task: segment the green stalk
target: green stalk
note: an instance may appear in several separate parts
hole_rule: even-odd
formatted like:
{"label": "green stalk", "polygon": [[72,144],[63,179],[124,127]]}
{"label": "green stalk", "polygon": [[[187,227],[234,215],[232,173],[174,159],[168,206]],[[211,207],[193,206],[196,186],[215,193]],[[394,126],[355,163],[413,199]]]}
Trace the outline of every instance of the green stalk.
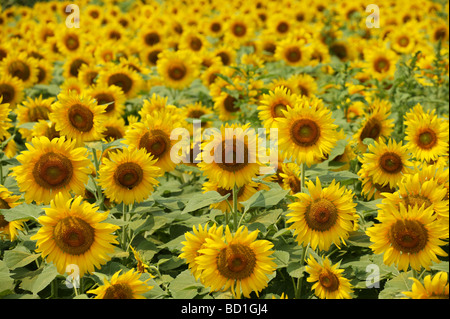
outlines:
{"label": "green stalk", "polygon": [[[297,281],[297,285],[295,293],[296,299],[300,299],[302,295],[302,291],[304,275],[303,273],[298,279]],[[309,248],[309,242],[308,244],[305,248],[305,246],[303,246],[302,256],[300,262],[300,269],[304,266],[306,255],[306,253]]]}
{"label": "green stalk", "polygon": [[301,171],[301,190],[299,190],[303,193],[304,193],[305,181],[306,177],[305,179],[305,163],[302,162],[300,165]]}
{"label": "green stalk", "polygon": [[237,231],[238,227],[238,205],[237,199],[238,189],[236,185],[236,183],[233,188],[233,209],[234,217],[235,231]]}

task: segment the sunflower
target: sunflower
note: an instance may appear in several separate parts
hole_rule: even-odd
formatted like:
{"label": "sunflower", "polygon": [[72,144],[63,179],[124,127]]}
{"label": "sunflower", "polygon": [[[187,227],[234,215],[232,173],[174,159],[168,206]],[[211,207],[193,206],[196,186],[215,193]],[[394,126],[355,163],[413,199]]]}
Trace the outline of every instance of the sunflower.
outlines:
{"label": "sunflower", "polygon": [[391,210],[387,206],[391,206],[398,210],[401,203],[407,207],[412,206],[416,206],[420,207],[425,204],[425,208],[432,207],[437,219],[448,225],[449,217],[449,207],[448,198],[446,199],[448,190],[435,178],[428,179],[424,179],[421,173],[406,174],[398,184],[399,190],[392,194],[384,194],[385,199],[382,200],[382,204],[378,206],[382,209],[378,214],[386,213]]}
{"label": "sunflower", "polygon": [[103,85],[95,85],[84,91],[85,94],[91,97],[96,100],[98,105],[106,105],[105,111],[103,115],[113,118],[122,116],[125,111],[125,105],[126,97],[122,90],[117,86],[113,85],[109,86]]}
{"label": "sunflower", "polygon": [[210,44],[205,36],[197,32],[195,29],[191,28],[192,29],[187,30],[181,35],[179,43],[179,50],[190,50],[198,54],[202,52],[203,51],[207,50]]}
{"label": "sunflower", "polygon": [[11,120],[9,117],[10,112],[9,103],[2,103],[3,98],[4,97],[0,96],[0,138],[4,137],[8,132],[7,131],[11,126]]}
{"label": "sunflower", "polygon": [[174,51],[164,50],[158,59],[157,66],[158,73],[163,79],[168,87],[179,89],[187,88],[197,76],[198,78],[200,67],[200,61],[197,57],[193,56],[190,50],[184,50]]}
{"label": "sunflower", "polygon": [[141,202],[147,198],[154,189],[153,186],[158,184],[158,180],[154,179],[160,175],[160,168],[155,165],[156,160],[143,149],[132,149],[124,148],[124,149],[109,153],[109,158],[104,159],[99,170],[99,185],[103,187],[106,196],[117,203],[131,204]]}
{"label": "sunflower", "polygon": [[212,291],[216,291],[221,290],[225,291],[231,288],[231,292],[236,298],[240,298],[242,293],[248,299],[253,290],[259,297],[259,292],[267,286],[268,278],[276,269],[276,265],[272,260],[273,244],[266,240],[257,240],[258,231],[254,231],[249,234],[247,227],[241,226],[233,235],[227,225],[224,237],[215,236],[212,238],[207,238],[203,248],[198,251],[201,254],[195,260],[201,273],[201,279],[204,285],[211,288]]}
{"label": "sunflower", "polygon": [[140,60],[144,62],[146,66],[156,66],[161,55],[161,52],[163,52],[165,48],[165,46],[161,44],[160,44],[149,47],[145,47],[141,50],[139,54]]}
{"label": "sunflower", "polygon": [[24,87],[23,82],[19,80],[19,79],[8,74],[2,74],[0,77],[0,96],[2,96],[2,102],[10,104],[10,108],[14,108],[16,105],[22,101],[24,94]]}
{"label": "sunflower", "polygon": [[78,72],[78,80],[86,87],[95,86],[98,76],[102,68],[102,67],[98,65],[93,65],[83,64],[79,67]]}
{"label": "sunflower", "polygon": [[[18,232],[24,230],[24,224],[27,220],[19,220],[7,221],[0,212],[0,238],[7,238],[13,241],[17,238]],[[0,209],[9,209],[17,206],[21,204],[18,200],[22,197],[19,195],[15,195],[2,185],[0,185]]]}
{"label": "sunflower", "polygon": [[70,139],[75,139],[80,146],[85,142],[93,141],[101,139],[101,135],[104,129],[101,124],[104,116],[106,105],[98,105],[96,100],[94,100],[90,95],[80,94],[74,91],[58,94],[58,101],[52,105],[52,111],[49,115],[49,119],[56,124],[56,128],[63,135]]}
{"label": "sunflower", "polygon": [[391,139],[390,138],[387,144],[382,141],[380,142],[375,142],[369,145],[369,152],[364,154],[360,161],[362,163],[362,167],[373,176],[373,182],[383,186],[387,185],[391,188],[396,188],[403,176],[403,175],[411,172],[412,163],[409,160],[409,153],[406,146],[402,146],[402,142],[398,143]]}
{"label": "sunflower", "polygon": [[102,123],[103,127],[104,125],[105,131],[101,134],[103,135],[103,139],[107,141],[108,142],[112,142],[112,141],[124,138],[126,131],[125,121],[123,118],[119,117],[107,117]]}
{"label": "sunflower", "polygon": [[417,48],[418,40],[420,37],[415,28],[414,28],[412,23],[406,23],[402,27],[394,29],[393,31],[388,34],[387,39],[390,41],[392,50],[393,50],[399,54],[413,54]]}
{"label": "sunflower", "polygon": [[338,126],[333,123],[332,114],[329,109],[320,107],[318,99],[312,100],[304,98],[300,98],[294,106],[281,111],[285,117],[279,117],[275,119],[275,127],[278,128],[279,148],[286,157],[292,156],[298,164],[304,163],[308,166],[314,164],[317,158],[325,157],[332,149],[337,141],[337,135],[336,130]]}
{"label": "sunflower", "polygon": [[215,224],[208,229],[208,225],[202,226],[198,224],[198,229],[193,225],[193,232],[185,232],[185,239],[187,240],[182,242],[183,246],[181,249],[182,253],[178,257],[186,260],[189,269],[197,281],[200,277],[202,272],[199,268],[199,266],[196,260],[198,256],[201,256],[200,250],[204,248],[206,243],[206,238],[212,239],[215,237],[221,238],[223,235],[223,226],[218,226]]}
{"label": "sunflower", "polygon": [[[200,123],[200,127],[202,128],[206,128],[211,126],[209,121],[205,119],[202,119],[202,117],[209,116],[213,114],[213,112],[210,107],[205,106],[200,102],[195,102],[195,103],[184,105],[181,112],[182,116],[186,119],[197,120],[201,121]],[[194,127],[193,123],[188,122],[187,125],[189,131],[193,136],[193,131]]]}
{"label": "sunflower", "polygon": [[37,62],[34,58],[28,57],[25,52],[17,53],[12,52],[0,62],[0,70],[2,74],[7,74],[20,80],[25,88],[30,87],[36,83],[38,79],[38,71]]}
{"label": "sunflower", "polygon": [[234,65],[236,61],[237,54],[235,49],[230,45],[227,45],[223,44],[218,46],[214,49],[214,54],[220,58],[223,65],[226,66]]}
{"label": "sunflower", "polygon": [[300,96],[305,96],[309,98],[313,97],[317,92],[317,84],[315,79],[310,75],[305,73],[306,74],[295,74],[293,75],[288,79],[295,89],[294,93],[298,94]]}
{"label": "sunflower", "polygon": [[236,98],[236,97],[226,92],[221,92],[219,96],[213,97],[214,105],[214,109],[219,115],[219,119],[222,121],[227,121],[232,120],[236,118],[240,110],[240,98]]}
{"label": "sunflower", "polygon": [[242,14],[238,14],[231,17],[225,22],[224,31],[224,42],[232,44],[241,45],[245,44],[253,38],[255,30],[251,19],[246,15]]}
{"label": "sunflower", "polygon": [[139,42],[141,46],[146,47],[151,47],[162,43],[165,39],[165,30],[159,26],[155,24],[146,24],[144,27],[139,30],[138,35]]}
{"label": "sunflower", "polygon": [[369,138],[373,139],[375,141],[382,141],[389,136],[393,131],[394,124],[394,120],[389,118],[391,111],[391,104],[387,101],[381,100],[377,100],[372,103],[370,107],[370,111],[365,112],[362,116],[364,120],[361,124],[357,132],[354,134],[353,139],[356,141],[358,148],[361,152],[365,152],[367,149],[367,145],[364,144],[364,139]]}
{"label": "sunflower", "polygon": [[278,40],[278,36],[272,33],[263,30],[260,36],[256,39],[255,43],[256,45],[256,49],[255,53],[256,53],[265,61],[274,61],[275,59],[275,53],[277,45]]}
{"label": "sunflower", "polygon": [[307,279],[308,282],[314,283],[312,287],[316,296],[322,299],[351,299],[352,287],[348,279],[342,276],[344,270],[339,268],[339,264],[332,265],[330,260],[326,257],[321,259],[320,263],[318,262],[310,255],[307,261],[307,265],[304,270],[310,275]]}
{"label": "sunflower", "polygon": [[[51,106],[55,99],[54,97],[50,97],[45,99],[42,98],[42,95],[38,96],[40,97],[34,98],[29,97],[19,105],[17,107],[16,114],[17,112],[18,126],[30,122],[38,122],[41,120],[49,120],[49,115],[51,111]],[[23,137],[28,141],[30,141],[32,137],[31,133],[31,129],[24,128],[20,128],[19,131]]]}
{"label": "sunflower", "polygon": [[98,288],[87,291],[88,294],[92,294],[96,295],[94,299],[147,299],[142,295],[150,290],[154,287],[148,285],[147,281],[151,279],[151,277],[145,281],[141,281],[140,278],[141,274],[132,269],[121,275],[122,270],[117,271],[112,277],[110,281],[104,278],[104,284]]}
{"label": "sunflower", "polygon": [[208,141],[203,142],[201,146],[202,152],[200,155],[202,160],[198,165],[201,171],[208,177],[210,181],[216,182],[219,188],[231,189],[235,186],[239,188],[250,182],[259,172],[261,165],[258,158],[258,154],[263,154],[260,149],[262,145],[257,136],[254,129],[250,128],[250,124],[241,125],[228,123],[221,126],[220,135],[216,134],[212,135]]}
{"label": "sunflower", "polygon": [[138,112],[139,116],[143,119],[145,119],[147,115],[151,115],[154,111],[161,112],[168,109],[177,108],[173,105],[167,103],[169,97],[165,96],[161,96],[155,93],[153,93],[151,97],[152,98],[148,98],[143,101],[144,102],[141,108]]}
{"label": "sunflower", "polygon": [[275,59],[283,61],[288,65],[293,66],[302,66],[306,65],[309,61],[312,53],[311,46],[307,46],[303,39],[296,39],[292,37],[288,37],[288,38],[278,41],[275,53]]}
{"label": "sunflower", "polygon": [[80,51],[86,47],[86,41],[85,36],[79,29],[75,28],[56,28],[55,35],[56,44],[59,52],[65,55],[73,53]]}
{"label": "sunflower", "polygon": [[301,192],[301,169],[298,164],[293,162],[289,163],[281,163],[281,171],[278,173],[280,178],[282,181],[282,187],[286,190],[290,190],[291,195]]}
{"label": "sunflower", "polygon": [[36,251],[41,253],[43,258],[48,262],[53,262],[60,274],[65,274],[67,265],[76,264],[79,268],[79,275],[82,276],[87,273],[92,274],[96,268],[98,269],[111,258],[107,255],[114,251],[113,243],[117,245],[116,236],[111,234],[119,228],[118,226],[107,223],[102,223],[108,216],[108,212],[100,213],[95,205],[87,202],[82,202],[82,196],[77,196],[73,198],[68,197],[59,192],[51,202],[49,208],[45,208],[45,215],[38,218],[41,227],[35,235],[30,238],[37,241],[37,247]]}
{"label": "sunflower", "polygon": [[419,105],[405,115],[406,135],[405,139],[407,142],[406,146],[417,159],[421,161],[436,161],[441,156],[448,156],[449,140],[449,121],[441,118],[434,114],[434,111],[425,113],[420,105]]}
{"label": "sunflower", "polygon": [[419,208],[417,205],[405,207],[401,202],[398,208],[389,207],[389,211],[377,217],[379,223],[367,229],[366,233],[373,244],[370,247],[375,254],[383,254],[383,260],[385,264],[389,266],[394,263],[402,271],[407,271],[409,266],[418,271],[423,267],[429,271],[432,261],[439,263],[440,261],[437,256],[447,256],[447,253],[439,247],[445,245],[445,241],[440,240],[448,237],[448,224],[446,227],[437,222],[433,214],[433,209],[431,206],[426,209],[424,205]]}
{"label": "sunflower", "polygon": [[411,278],[414,282],[412,286],[411,291],[407,291],[401,292],[406,296],[412,299],[449,299],[449,294],[448,273],[441,271],[432,276],[428,275],[423,279],[423,284],[416,278]]}
{"label": "sunflower", "polygon": [[292,31],[296,24],[295,20],[293,20],[289,14],[287,14],[279,12],[274,14],[270,15],[267,20],[267,31],[271,33],[276,35],[278,38],[282,38],[287,36]]}
{"label": "sunflower", "polygon": [[29,136],[36,137],[46,136],[49,140],[53,140],[55,138],[59,138],[61,137],[60,132],[56,130],[56,124],[50,121],[40,120],[33,127],[31,131],[31,135]]}
{"label": "sunflower", "polygon": [[134,70],[129,67],[122,65],[117,65],[113,63],[109,63],[104,65],[99,74],[97,81],[97,85],[110,86],[114,85],[120,88],[128,99],[135,97],[139,91],[143,88],[143,81],[140,75]]}
{"label": "sunflower", "polygon": [[78,78],[80,68],[84,65],[90,66],[95,64],[95,59],[90,52],[86,51],[77,51],[66,56],[63,66],[63,77],[67,79],[68,78],[73,77]]}
{"label": "sunflower", "polygon": [[389,49],[385,48],[382,46],[371,46],[370,49],[364,50],[364,56],[365,62],[364,68],[365,72],[371,75],[375,79],[379,81],[386,79],[392,79],[394,75],[396,69],[396,65],[398,58],[396,53]]}
{"label": "sunflower", "polygon": [[90,162],[86,156],[86,148],[75,148],[75,141],[66,141],[64,137],[60,138],[56,138],[50,141],[47,137],[34,137],[31,142],[26,144],[27,150],[16,157],[20,164],[12,168],[12,175],[16,178],[20,191],[24,193],[25,200],[28,204],[32,202],[48,204],[55,196],[59,192],[63,192],[66,196],[71,191],[81,195],[84,191],[88,178],[88,174],[91,172],[89,168]]}
{"label": "sunflower", "polygon": [[327,187],[323,189],[319,178],[316,178],[316,185],[311,181],[305,182],[310,194],[302,193],[294,194],[296,201],[288,205],[291,212],[286,216],[291,217],[287,222],[292,224],[288,229],[294,229],[294,234],[298,243],[310,243],[312,249],[328,250],[333,243],[338,247],[341,241],[345,242],[353,228],[353,223],[355,222],[356,206],[352,199],[353,195],[352,192],[334,181]]}
{"label": "sunflower", "polygon": [[[218,192],[222,196],[230,194],[230,196],[226,199],[221,202],[215,203],[210,205],[210,209],[218,209],[225,213],[232,213],[230,208],[233,204],[233,193],[232,189],[227,189],[219,187],[216,182],[206,181],[203,185],[203,192],[205,193],[210,191],[214,191]],[[252,196],[257,192],[258,184],[252,181],[243,186],[239,189],[237,194],[238,200],[237,198],[238,203],[237,207],[240,211],[244,206],[240,203],[247,200]]]}
{"label": "sunflower", "polygon": [[155,165],[161,168],[161,174],[171,171],[176,167],[176,163],[172,160],[171,155],[172,147],[178,143],[183,143],[183,140],[179,142],[170,138],[173,130],[182,127],[181,118],[174,116],[173,112],[165,110],[160,111],[154,111],[143,118],[141,122],[135,123],[126,131],[124,144],[125,144],[134,148],[144,148],[147,153],[151,154],[156,161]]}
{"label": "sunflower", "polygon": [[370,168],[368,170],[366,166],[360,168],[357,174],[362,183],[362,188],[361,193],[367,200],[371,200],[372,198],[377,199],[383,198],[386,195],[383,193],[394,193],[396,190],[396,188],[392,188],[387,184],[383,186],[379,184],[374,182],[373,177],[374,177],[373,172]]}
{"label": "sunflower", "polygon": [[52,81],[53,77],[54,67],[52,63],[47,60],[42,59],[37,61],[38,74],[36,84],[44,84],[44,85],[48,84]]}
{"label": "sunflower", "polygon": [[268,92],[268,94],[263,94],[263,95],[259,102],[260,104],[258,107],[259,112],[258,115],[259,119],[263,122],[265,128],[270,129],[274,123],[274,119],[280,117],[284,117],[282,110],[286,111],[288,106],[293,107],[297,100],[297,96],[289,91],[287,87],[279,86]]}

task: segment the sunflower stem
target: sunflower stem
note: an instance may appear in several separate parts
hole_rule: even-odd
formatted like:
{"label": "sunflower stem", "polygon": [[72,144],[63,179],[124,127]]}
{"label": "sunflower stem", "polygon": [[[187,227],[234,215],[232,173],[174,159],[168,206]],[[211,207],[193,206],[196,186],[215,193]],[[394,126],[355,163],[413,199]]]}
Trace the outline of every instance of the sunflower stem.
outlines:
{"label": "sunflower stem", "polygon": [[233,205],[234,221],[235,231],[237,231],[238,227],[238,206],[237,199],[238,189],[236,185],[236,183],[233,188]]}
{"label": "sunflower stem", "polygon": [[[302,290],[304,275],[304,270],[299,278],[298,277],[297,283],[296,292],[295,290],[296,299],[301,299],[302,295]],[[305,262],[306,254],[306,253],[309,248],[309,242],[307,246],[303,246],[302,256],[300,262],[300,269],[303,268]]]}
{"label": "sunflower stem", "polygon": [[301,187],[300,192],[303,192],[304,194],[305,178],[305,164],[303,161],[300,165],[301,171]]}
{"label": "sunflower stem", "polygon": [[126,225],[127,211],[128,205],[127,205],[124,203],[122,203],[122,208],[123,206],[122,213],[122,219],[124,223],[124,224],[122,227],[122,247],[125,252],[127,249],[126,236],[127,238],[127,229]]}

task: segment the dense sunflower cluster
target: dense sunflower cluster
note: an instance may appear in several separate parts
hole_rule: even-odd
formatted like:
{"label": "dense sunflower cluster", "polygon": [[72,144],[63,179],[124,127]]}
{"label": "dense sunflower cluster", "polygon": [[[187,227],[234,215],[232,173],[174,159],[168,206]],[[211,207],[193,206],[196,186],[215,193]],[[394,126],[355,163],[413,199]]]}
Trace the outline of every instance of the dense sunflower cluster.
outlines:
{"label": "dense sunflower cluster", "polygon": [[[369,11],[365,1],[261,0],[246,1],[190,0],[156,1],[81,0],[37,2],[33,7],[13,6],[0,10],[0,274],[7,282],[0,286],[0,295],[28,294],[57,298],[62,291],[61,276],[74,279],[65,285],[88,298],[122,299],[195,297],[199,294],[224,298],[278,297],[336,299],[361,298],[369,288],[360,274],[372,264],[384,269],[371,297],[448,298],[449,178],[449,34],[447,1],[380,1]],[[46,287],[31,286],[27,276],[42,276],[54,273]],[[398,288],[398,295],[388,295],[380,283],[392,289],[393,283],[409,281],[409,286]],[[22,267],[23,271],[11,278],[10,271]]]}

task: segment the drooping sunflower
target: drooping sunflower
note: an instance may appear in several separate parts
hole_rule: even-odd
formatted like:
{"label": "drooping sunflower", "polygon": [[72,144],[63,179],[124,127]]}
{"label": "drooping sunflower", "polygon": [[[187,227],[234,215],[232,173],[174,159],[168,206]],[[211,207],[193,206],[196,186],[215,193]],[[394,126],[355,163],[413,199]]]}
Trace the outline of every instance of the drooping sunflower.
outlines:
{"label": "drooping sunflower", "polygon": [[55,196],[59,192],[63,192],[66,196],[72,191],[77,194],[83,194],[88,178],[88,174],[91,172],[89,168],[90,162],[86,156],[86,148],[75,148],[75,141],[68,141],[63,137],[54,139],[50,141],[46,136],[32,138],[31,144],[26,144],[27,150],[22,152],[17,158],[21,165],[13,167],[12,175],[16,178],[20,191],[24,193],[25,200],[28,204],[32,202],[48,204]]}
{"label": "drooping sunflower", "polygon": [[263,94],[262,98],[260,100],[258,108],[259,112],[258,115],[259,119],[263,122],[265,128],[270,129],[274,123],[274,119],[278,117],[284,117],[282,110],[287,110],[287,106],[293,107],[297,100],[297,96],[290,91],[285,87],[281,86],[274,89],[267,94]]}
{"label": "drooping sunflower", "polygon": [[117,65],[113,63],[109,63],[104,65],[100,72],[98,76],[97,83],[98,85],[109,86],[113,85],[119,87],[123,92],[128,99],[135,97],[139,91],[143,88],[143,81],[140,75],[136,71],[129,67],[122,65]]}
{"label": "drooping sunflower", "polygon": [[[187,120],[187,119],[201,121],[199,126],[202,128],[206,128],[211,126],[210,122],[207,120],[201,118],[205,116],[212,115],[213,113],[212,109],[204,105],[200,102],[196,102],[194,103],[185,105],[182,109],[181,113],[183,117]],[[187,127],[192,136],[193,135],[194,123],[188,122]]]}
{"label": "drooping sunflower", "polygon": [[121,275],[122,270],[117,271],[112,277],[110,281],[104,278],[104,284],[95,289],[87,291],[88,294],[92,294],[96,295],[94,299],[145,299],[143,294],[151,290],[153,286],[148,286],[147,281],[151,279],[151,277],[145,281],[141,281],[140,278],[141,274],[133,269],[132,269]]}
{"label": "drooping sunflower", "polygon": [[[447,189],[434,178],[424,180],[420,173],[406,174],[398,184],[398,191],[392,194],[388,193],[382,195],[386,198],[382,200],[382,204],[378,206],[381,210],[379,214],[387,213],[392,209],[399,209],[400,202],[401,203],[406,206],[416,206],[420,207],[425,204],[425,208],[432,207],[437,219],[448,225],[449,217],[449,204],[447,196]],[[387,206],[393,206],[390,208]]]}
{"label": "drooping sunflower", "polygon": [[391,111],[391,106],[389,102],[382,100],[376,100],[370,105],[370,109],[362,115],[363,119],[364,119],[360,126],[360,127],[353,137],[357,144],[358,148],[361,152],[365,152],[367,149],[367,145],[364,144],[364,139],[369,138],[373,139],[374,141],[378,141],[383,140],[390,136],[393,131],[394,124],[394,120],[389,118]]}
{"label": "drooping sunflower", "polygon": [[2,102],[10,104],[10,107],[13,108],[19,103],[23,100],[24,92],[24,87],[23,82],[19,80],[19,79],[8,74],[2,74],[0,77],[0,96],[2,96]]}
{"label": "drooping sunflower", "polygon": [[301,192],[301,169],[298,164],[294,162],[288,163],[281,163],[281,170],[279,173],[279,175],[282,180],[282,185],[283,189],[290,190],[291,195]]}
{"label": "drooping sunflower", "polygon": [[31,132],[31,136],[36,137],[46,136],[49,140],[53,140],[52,139],[61,137],[60,133],[56,129],[56,124],[50,121],[40,120],[34,126]]}
{"label": "drooping sunflower", "polygon": [[109,158],[104,159],[99,170],[99,185],[103,187],[106,196],[117,203],[132,204],[141,202],[147,198],[154,189],[154,185],[158,184],[156,177],[160,176],[160,168],[155,165],[156,160],[143,149],[131,148],[133,149],[126,148],[109,153]]}
{"label": "drooping sunflower", "polygon": [[294,194],[296,201],[288,205],[291,212],[286,216],[291,217],[287,222],[291,224],[288,229],[294,229],[294,235],[299,244],[310,243],[312,249],[328,250],[333,243],[339,247],[341,241],[345,242],[353,228],[356,216],[355,204],[352,199],[353,195],[352,192],[334,181],[327,188],[323,188],[318,177],[315,184],[311,181],[305,182],[310,194],[302,193]]}
{"label": "drooping sunflower", "polygon": [[[38,122],[41,120],[49,120],[49,114],[51,111],[51,106],[55,99],[54,97],[50,97],[45,99],[42,98],[42,94],[38,97],[34,98],[29,97],[19,105],[17,107],[16,114],[17,112],[18,126],[30,122]],[[18,129],[24,139],[30,141],[32,137],[31,133],[31,129],[22,128]]]}
{"label": "drooping sunflower", "polygon": [[173,140],[170,138],[173,130],[182,127],[181,118],[174,116],[174,113],[166,110],[160,111],[153,111],[151,115],[147,114],[145,118],[143,118],[141,122],[135,123],[126,131],[124,144],[136,148],[144,148],[147,153],[151,154],[156,161],[155,165],[161,168],[162,175],[166,172],[171,171],[176,167],[177,163],[173,161],[171,151],[173,146],[178,143],[183,143],[183,139],[182,141]]}
{"label": "drooping sunflower", "polygon": [[409,153],[405,145],[402,146],[402,142],[398,143],[390,138],[387,144],[382,141],[369,145],[368,153],[364,153],[360,161],[363,164],[360,166],[373,176],[373,182],[378,184],[382,187],[387,185],[391,188],[396,188],[403,176],[403,175],[411,172],[412,163],[409,160]]}
{"label": "drooping sunflower", "polygon": [[109,118],[108,116],[102,123],[105,129],[102,134],[103,135],[103,139],[109,142],[120,139],[124,138],[126,131],[125,120],[121,117],[113,117]]}
{"label": "drooping sunflower", "polygon": [[106,105],[100,105],[90,96],[83,93],[79,94],[75,91],[69,91],[58,95],[57,100],[52,106],[52,111],[49,115],[49,119],[56,124],[56,129],[63,135],[70,139],[73,139],[77,141],[78,145],[82,145],[85,142],[93,141],[101,139],[101,135],[104,129],[101,124],[104,116]]}
{"label": "drooping sunflower", "polygon": [[259,148],[263,147],[254,129],[248,124],[242,125],[225,123],[227,124],[221,126],[220,132],[214,132],[219,134],[213,134],[210,139],[202,143],[201,147],[202,151],[200,155],[202,160],[198,165],[201,171],[212,181],[216,182],[219,188],[231,189],[235,186],[239,188],[248,183],[257,175],[262,164],[257,156],[264,153]]}
{"label": "drooping sunflower", "polygon": [[[226,199],[221,202],[209,205],[212,210],[213,208],[218,209],[225,213],[230,213],[231,211],[230,207],[232,207],[233,203],[233,193],[232,189],[227,189],[219,187],[216,182],[206,181],[203,185],[203,192],[205,193],[209,191],[214,191],[218,192],[222,196],[230,194],[230,196]],[[252,195],[256,193],[258,184],[252,181],[243,186],[238,190],[237,197],[238,204],[237,206],[238,210],[242,210],[243,206],[241,202],[248,200]]]}
{"label": "drooping sunflower", "polygon": [[198,77],[200,68],[200,61],[197,57],[193,56],[190,50],[184,50],[176,51],[164,50],[158,59],[157,66],[158,73],[163,79],[168,87],[178,89],[182,89],[188,87],[194,79]]}
{"label": "drooping sunflower", "polygon": [[424,276],[423,284],[416,278],[411,278],[414,282],[410,291],[401,292],[406,296],[412,299],[449,299],[449,294],[448,273],[441,271],[432,276],[430,275]]}
{"label": "drooping sunflower", "polygon": [[95,85],[84,91],[88,95],[95,99],[98,105],[106,105],[105,111],[103,115],[114,118],[122,116],[125,110],[125,105],[126,97],[122,90],[117,86],[113,85],[109,86],[103,85]]}
{"label": "drooping sunflower", "polygon": [[37,61],[33,58],[27,56],[26,52],[16,53],[12,52],[0,62],[0,70],[2,74],[7,74],[20,80],[25,88],[30,87],[36,83],[38,79],[38,74]]}
{"label": "drooping sunflower", "polygon": [[392,188],[387,184],[383,186],[379,184],[374,182],[373,177],[373,171],[369,168],[368,170],[366,166],[365,167],[361,167],[357,174],[362,182],[362,188],[361,193],[367,200],[383,198],[386,195],[383,193],[394,193],[396,190],[396,188]]}
{"label": "drooping sunflower", "polygon": [[330,260],[326,257],[319,262],[316,261],[314,257],[310,255],[307,261],[307,265],[305,269],[309,276],[307,279],[308,282],[314,283],[312,287],[316,296],[322,299],[351,299],[352,287],[348,279],[342,276],[344,269],[339,269],[339,264],[332,265]]}
{"label": "drooping sunflower", "polygon": [[206,238],[211,238],[217,237],[221,238],[223,235],[223,225],[219,226],[219,227],[215,224],[208,229],[208,225],[203,226],[198,224],[198,229],[193,225],[193,232],[185,232],[185,239],[187,240],[182,242],[183,246],[181,249],[182,253],[178,257],[186,260],[188,267],[197,281],[200,277],[202,272],[199,268],[196,258],[202,254],[198,251],[203,249],[206,242]]}
{"label": "drooping sunflower", "polygon": [[233,235],[227,225],[225,230],[225,234],[224,238],[217,236],[211,238],[207,238],[203,248],[199,250],[200,255],[195,259],[201,272],[201,279],[204,285],[211,288],[212,291],[216,291],[221,290],[225,291],[231,288],[231,293],[238,298],[242,296],[249,298],[253,290],[259,297],[259,292],[267,286],[268,278],[276,269],[276,264],[272,261],[273,247],[272,243],[266,240],[257,240],[258,231],[254,231],[250,233],[246,227],[242,225]]}
{"label": "drooping sunflower", "polygon": [[314,164],[317,158],[322,158],[329,154],[337,141],[338,137],[336,132],[337,126],[331,116],[331,111],[326,108],[322,108],[318,107],[318,100],[310,100],[306,98],[300,98],[294,106],[281,111],[285,117],[279,117],[275,119],[275,127],[278,128],[279,148],[285,155],[286,158],[292,157],[298,164],[304,163],[308,166]]}
{"label": "drooping sunflower", "polygon": [[448,224],[446,227],[436,221],[436,219],[433,215],[433,208],[424,206],[418,207],[417,205],[405,207],[401,202],[398,208],[392,208],[388,205],[389,211],[377,217],[379,222],[365,231],[373,244],[370,247],[375,254],[383,254],[383,261],[388,266],[394,263],[400,271],[407,271],[409,266],[413,269],[420,271],[421,267],[429,270],[432,261],[439,263],[440,261],[437,256],[447,256],[447,253],[439,247],[445,245],[445,242],[440,239],[448,238]]}
{"label": "drooping sunflower", "polygon": [[407,142],[406,146],[417,159],[421,161],[436,161],[441,156],[448,156],[449,140],[449,121],[438,117],[434,112],[429,112],[425,113],[421,107],[415,107],[405,115],[406,134],[405,139]]}
{"label": "drooping sunflower", "polygon": [[36,251],[42,253],[42,257],[48,262],[53,262],[60,274],[64,274],[68,265],[74,264],[78,266],[80,278],[87,273],[93,273],[96,267],[98,269],[110,259],[109,254],[114,251],[114,244],[118,244],[113,233],[120,227],[103,222],[108,216],[108,212],[100,213],[95,205],[87,202],[82,202],[82,196],[77,196],[74,198],[68,197],[59,192],[51,202],[49,208],[45,208],[45,215],[38,218],[38,222],[42,225],[38,232],[30,238],[37,241],[36,245],[37,247]]}
{"label": "drooping sunflower", "polygon": [[[27,220],[19,220],[7,221],[4,216],[0,212],[0,238],[6,238],[10,240],[10,241],[14,241],[17,237],[19,231],[24,231],[24,224]],[[0,185],[0,209],[9,209],[17,206],[22,203],[18,200],[22,197],[19,195],[15,195],[5,187],[2,185]]]}

